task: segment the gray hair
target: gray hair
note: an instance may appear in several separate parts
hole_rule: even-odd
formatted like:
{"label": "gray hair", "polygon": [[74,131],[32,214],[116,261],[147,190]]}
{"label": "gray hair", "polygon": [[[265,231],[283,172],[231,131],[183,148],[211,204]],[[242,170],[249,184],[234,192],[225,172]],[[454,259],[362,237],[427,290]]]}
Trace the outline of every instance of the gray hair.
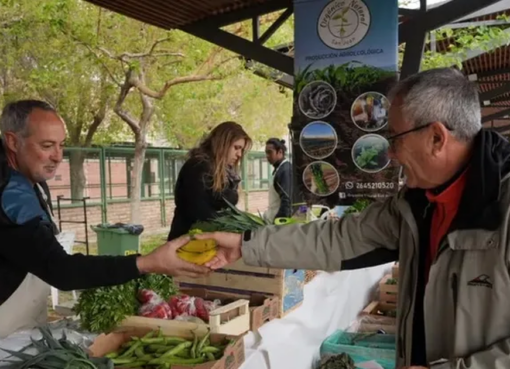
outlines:
{"label": "gray hair", "polygon": [[56,113],[56,110],[49,104],[43,101],[35,100],[20,100],[14,102],[8,103],[4,108],[0,117],[0,130],[2,133],[11,132],[26,138],[28,134],[28,118],[34,109],[39,109]]}
{"label": "gray hair", "polygon": [[442,122],[458,140],[470,142],[482,128],[481,117],[481,109],[478,91],[475,85],[468,80],[459,70],[452,68],[437,68],[415,74],[401,81],[390,91],[389,97],[390,101],[400,97],[403,116],[416,128],[434,122]]}

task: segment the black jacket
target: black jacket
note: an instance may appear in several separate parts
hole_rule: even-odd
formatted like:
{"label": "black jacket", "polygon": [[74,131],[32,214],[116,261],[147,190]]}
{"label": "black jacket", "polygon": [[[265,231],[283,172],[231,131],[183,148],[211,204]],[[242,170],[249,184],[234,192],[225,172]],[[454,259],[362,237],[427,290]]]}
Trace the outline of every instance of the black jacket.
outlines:
{"label": "black jacket", "polygon": [[[291,196],[292,170],[291,163],[288,161],[282,164],[281,165],[281,161],[274,164],[274,168],[273,174],[274,178],[273,185],[276,191],[280,197],[280,207],[277,214],[276,214],[275,218],[286,217],[290,217],[292,212],[291,207]],[[280,166],[277,172],[276,170]]]}
{"label": "black jacket", "polygon": [[[0,299],[0,304],[6,301],[19,286],[28,273],[33,274],[49,284],[61,290],[78,290],[124,283],[139,276],[136,264],[136,256],[121,257],[111,256],[85,256],[80,254],[68,255],[54,236],[54,225],[38,190],[21,174],[8,166],[3,147],[0,140]],[[45,183],[40,183],[50,199],[48,187]]]}
{"label": "black jacket", "polygon": [[186,161],[179,173],[174,193],[175,197],[175,210],[170,232],[168,236],[168,240],[173,240],[187,233],[195,222],[209,220],[216,216],[218,211],[227,208],[224,198],[233,205],[237,205],[239,199],[238,192],[238,187],[240,180],[239,176],[229,175],[227,188],[220,193],[212,191],[212,178],[210,166],[207,162],[199,159],[192,158]]}

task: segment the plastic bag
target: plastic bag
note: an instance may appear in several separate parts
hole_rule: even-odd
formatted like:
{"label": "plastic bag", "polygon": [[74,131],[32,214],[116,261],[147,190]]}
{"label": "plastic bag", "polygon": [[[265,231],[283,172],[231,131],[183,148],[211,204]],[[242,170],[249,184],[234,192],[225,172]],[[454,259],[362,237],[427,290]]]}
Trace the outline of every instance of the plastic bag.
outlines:
{"label": "plastic bag", "polygon": [[142,305],[139,309],[138,315],[145,317],[161,319],[172,319],[173,317],[172,311],[169,304],[165,301],[155,292],[151,290],[144,289],[139,291],[138,298]]}
{"label": "plastic bag", "polygon": [[123,230],[132,235],[140,235],[144,230],[144,229],[143,225],[136,224],[116,223],[114,224],[98,224],[95,228],[102,229],[119,229]]}
{"label": "plastic bag", "polygon": [[180,295],[171,297],[169,303],[174,318],[181,317],[181,316],[186,317],[197,317],[206,322],[210,321],[209,320],[209,312],[215,309],[221,305],[221,301],[217,300],[211,301],[205,300],[199,297],[194,297],[187,295]]}

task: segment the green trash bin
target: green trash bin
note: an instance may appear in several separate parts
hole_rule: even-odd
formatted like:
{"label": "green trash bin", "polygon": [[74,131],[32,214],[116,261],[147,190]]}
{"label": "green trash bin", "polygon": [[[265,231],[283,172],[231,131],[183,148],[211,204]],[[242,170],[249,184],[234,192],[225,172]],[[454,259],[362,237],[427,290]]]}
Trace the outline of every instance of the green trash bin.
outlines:
{"label": "green trash bin", "polygon": [[93,229],[97,236],[98,255],[106,255],[125,256],[140,253],[140,235],[143,231],[143,226],[135,226],[118,223],[114,225],[104,224],[90,227]]}

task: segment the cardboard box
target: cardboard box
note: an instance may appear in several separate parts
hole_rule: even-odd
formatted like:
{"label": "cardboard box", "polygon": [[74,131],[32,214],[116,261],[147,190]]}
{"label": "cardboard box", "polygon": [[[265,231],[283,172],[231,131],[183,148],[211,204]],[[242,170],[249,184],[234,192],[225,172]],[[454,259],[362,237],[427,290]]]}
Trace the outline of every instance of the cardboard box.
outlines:
{"label": "cardboard box", "polygon": [[392,266],[392,278],[398,279],[399,277],[399,264],[398,262],[396,263]]}
{"label": "cardboard box", "polygon": [[[227,339],[234,339],[233,343],[226,347],[223,357],[218,360],[191,366],[173,365],[171,369],[187,369],[191,368],[200,369],[239,369],[245,360],[244,347],[244,342],[242,337],[237,337],[220,334],[211,334],[210,338],[211,342],[221,342]],[[143,336],[152,330],[150,327],[141,327],[137,328],[127,327],[109,334],[103,334],[97,337],[93,343],[89,348],[92,357],[102,357],[119,349],[123,343],[127,342],[134,336],[139,337]],[[191,331],[176,331],[166,328],[162,328],[163,334],[168,336],[181,337],[189,339],[193,338]],[[197,333],[200,337],[204,334]]]}
{"label": "cardboard box", "polygon": [[184,277],[174,278],[174,282],[178,283],[181,288],[203,288],[219,292],[231,293],[236,295],[243,296],[248,299],[255,294],[259,294],[278,297],[280,305],[278,316],[280,318],[291,312],[301,305],[304,298],[305,270],[286,270],[248,266],[240,260],[207,276],[198,278],[190,278]]}
{"label": "cardboard box", "polygon": [[379,283],[379,301],[383,302],[387,302],[396,303],[398,300],[398,284],[388,284],[389,279],[394,279],[391,274],[388,274],[383,277]]}
{"label": "cardboard box", "polygon": [[268,297],[268,296],[253,294],[250,299],[250,331],[256,331],[267,322],[277,318],[279,314],[280,304],[278,297]]}
{"label": "cardboard box", "polygon": [[209,313],[209,322],[205,324],[194,322],[161,319],[133,316],[128,317],[120,323],[120,327],[147,327],[156,328],[165,326],[171,329],[176,329],[180,328],[190,330],[194,330],[198,329],[202,332],[207,332],[208,328],[213,333],[219,333],[237,336],[241,335],[250,330],[250,318],[249,301],[245,299],[241,299],[207,290],[202,288],[196,288],[192,289],[181,289],[180,293],[195,297],[199,297],[208,300],[220,299],[222,305]]}

